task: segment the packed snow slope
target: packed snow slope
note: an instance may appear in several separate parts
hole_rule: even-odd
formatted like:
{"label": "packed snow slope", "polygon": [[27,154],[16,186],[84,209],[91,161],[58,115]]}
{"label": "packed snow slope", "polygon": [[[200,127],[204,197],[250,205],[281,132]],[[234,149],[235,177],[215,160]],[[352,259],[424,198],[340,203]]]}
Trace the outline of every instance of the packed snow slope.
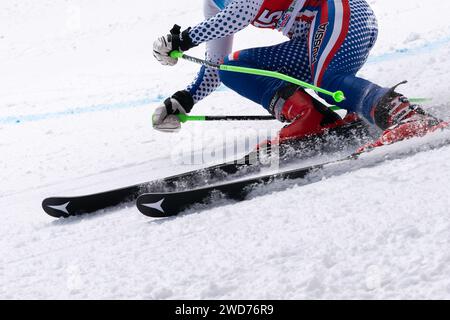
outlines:
{"label": "packed snow slope", "polygon": [[[152,220],[140,215],[132,205],[86,217],[56,221],[42,212],[40,202],[47,196],[81,194],[110,189],[169,175],[205,165],[215,159],[206,157],[193,165],[179,152],[189,139],[201,143],[191,148],[198,153],[205,146],[219,146],[224,136],[233,137],[252,136],[280,128],[278,123],[194,123],[185,125],[179,134],[169,135],[153,131],[150,122],[152,111],[164,97],[182,88],[193,79],[198,67],[183,61],[173,68],[162,67],[152,58],[152,42],[158,35],[166,33],[174,23],[189,27],[202,19],[202,0],[164,2],[141,0],[2,0],[0,5],[0,119],[0,298],[86,299],[91,298],[195,299],[394,298],[450,298],[450,146],[401,159],[394,159],[304,186],[292,186],[284,191],[273,191],[240,203],[230,202],[200,213],[194,210],[174,219]],[[387,87],[406,79],[411,82],[400,90],[411,97],[433,97],[428,107],[440,116],[450,118],[450,37],[449,2],[438,0],[369,0],[379,18],[380,32],[378,43],[361,75]],[[223,88],[195,107],[194,114],[265,114],[260,107]],[[249,28],[236,37],[235,49],[272,44],[284,40],[275,32]],[[192,51],[192,55],[202,56],[201,46]]]}

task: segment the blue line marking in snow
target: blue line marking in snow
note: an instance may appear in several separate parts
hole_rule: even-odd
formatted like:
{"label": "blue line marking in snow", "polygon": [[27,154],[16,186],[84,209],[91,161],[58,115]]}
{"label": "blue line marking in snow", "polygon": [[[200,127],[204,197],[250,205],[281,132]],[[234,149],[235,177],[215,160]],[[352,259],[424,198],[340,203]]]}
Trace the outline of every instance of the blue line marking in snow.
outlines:
{"label": "blue line marking in snow", "polygon": [[[159,96],[152,98],[144,98],[136,100],[124,102],[120,102],[108,104],[102,104],[83,107],[72,108],[62,111],[38,114],[34,114],[11,116],[0,118],[0,125],[9,125],[53,119],[69,116],[96,112],[135,108],[160,102],[163,98],[160,94]],[[438,49],[450,42],[450,36],[448,37],[439,39],[433,42],[427,43],[418,47],[399,49],[393,52],[382,54],[383,55],[369,57],[367,63],[372,64],[394,60],[401,58],[428,52]],[[229,90],[225,87],[221,86],[218,91]]]}
{"label": "blue line marking in snow", "polygon": [[418,47],[406,48],[397,49],[396,51],[383,54],[382,55],[369,57],[367,64],[371,64],[388,61],[395,60],[399,58],[403,58],[420,54],[429,52],[433,50],[436,50],[450,42],[450,36],[443,38],[439,39],[433,42],[426,43]]}
{"label": "blue line marking in snow", "polygon": [[5,117],[0,119],[0,124],[7,125],[16,124],[20,124],[26,122],[31,122],[52,119],[68,116],[90,113],[103,111],[107,111],[125,109],[135,108],[155,103],[161,100],[163,98],[159,97],[154,99],[147,98],[136,100],[131,101],[114,103],[110,104],[104,104],[94,105],[86,107],[80,107],[68,109],[63,111],[47,113],[12,116]]}

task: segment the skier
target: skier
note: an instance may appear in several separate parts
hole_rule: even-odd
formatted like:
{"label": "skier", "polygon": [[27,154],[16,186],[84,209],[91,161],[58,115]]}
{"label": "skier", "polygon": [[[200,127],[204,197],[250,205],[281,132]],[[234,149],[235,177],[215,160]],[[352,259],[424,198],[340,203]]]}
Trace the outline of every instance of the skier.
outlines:
{"label": "skier", "polygon": [[[324,133],[329,129],[340,127],[355,118],[351,116],[356,114],[384,131],[380,139],[363,148],[370,148],[425,134],[449,125],[427,113],[421,107],[411,104],[405,96],[396,92],[397,85],[390,89],[379,86],[356,75],[365,62],[377,38],[378,28],[375,14],[365,0],[204,0],[204,12],[206,20],[195,26],[182,31],[177,24],[168,34],[157,39],[154,43],[154,56],[161,64],[173,66],[178,60],[169,56],[173,50],[186,51],[202,43],[206,43],[206,59],[210,62],[277,71],[331,91],[343,90],[346,100],[336,105],[348,111],[349,116],[343,119],[311,96],[301,88],[280,80],[261,76],[219,71],[203,66],[197,77],[186,89],[175,93],[156,109],[153,115],[153,128],[163,131],[174,131],[180,129],[180,122],[175,115],[179,113],[189,113],[195,104],[210,94],[222,83],[241,95],[261,105],[279,120],[290,123],[279,131],[278,142]],[[290,39],[280,44],[232,53],[233,35],[251,24],[259,28],[271,28],[281,32]],[[334,103],[331,97],[319,94],[329,103]]]}

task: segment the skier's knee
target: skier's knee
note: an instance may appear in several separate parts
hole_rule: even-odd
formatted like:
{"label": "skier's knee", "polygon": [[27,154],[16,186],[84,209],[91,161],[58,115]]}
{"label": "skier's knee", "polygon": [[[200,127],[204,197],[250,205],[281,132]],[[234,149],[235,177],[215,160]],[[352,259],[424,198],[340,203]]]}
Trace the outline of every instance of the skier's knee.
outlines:
{"label": "skier's knee", "polygon": [[[339,91],[343,91],[347,98],[347,94],[349,94],[349,90],[345,90],[348,88],[353,88],[354,76],[345,75],[341,74],[326,73],[321,80],[320,83],[321,88],[332,92]],[[347,100],[341,103],[335,101],[333,97],[327,94],[319,93],[319,96],[324,99],[327,103],[332,104],[336,104],[340,107],[349,111],[351,111],[352,107],[347,105]]]}

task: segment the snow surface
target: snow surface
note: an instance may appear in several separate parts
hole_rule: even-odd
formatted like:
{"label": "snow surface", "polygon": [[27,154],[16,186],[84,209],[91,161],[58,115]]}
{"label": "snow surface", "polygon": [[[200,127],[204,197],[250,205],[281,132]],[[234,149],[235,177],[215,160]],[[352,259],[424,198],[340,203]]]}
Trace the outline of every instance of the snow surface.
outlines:
{"label": "snow surface", "polygon": [[[39,203],[47,196],[81,194],[110,189],[190,170],[217,159],[207,158],[193,165],[186,164],[189,157],[179,154],[180,146],[195,138],[202,143],[192,147],[197,153],[204,146],[217,149],[224,138],[264,135],[281,127],[276,123],[193,123],[185,126],[180,134],[168,135],[153,131],[150,124],[151,111],[163,98],[186,85],[196,73],[198,67],[184,61],[174,68],[161,67],[152,58],[151,45],[155,37],[166,32],[175,23],[187,26],[200,21],[202,1],[180,1],[160,2],[141,0],[1,0],[0,7],[0,166],[2,172],[0,186],[0,298],[86,299],[91,298],[110,299],[284,299],[305,298],[309,299],[450,298],[450,219],[448,190],[450,174],[450,146],[399,159],[393,159],[303,186],[292,186],[284,191],[269,190],[242,203],[233,202],[199,213],[194,210],[174,219],[152,220],[140,215],[132,205],[82,218],[55,220],[43,213]],[[401,90],[412,97],[434,97],[430,108],[441,117],[450,117],[450,61],[450,37],[449,2],[438,0],[369,0],[379,17],[380,31],[378,43],[361,75],[388,87],[408,78],[411,82]],[[223,88],[196,107],[195,114],[265,114],[260,107]],[[275,32],[250,28],[237,35],[235,50],[282,41]],[[191,52],[201,57],[201,46]]]}

